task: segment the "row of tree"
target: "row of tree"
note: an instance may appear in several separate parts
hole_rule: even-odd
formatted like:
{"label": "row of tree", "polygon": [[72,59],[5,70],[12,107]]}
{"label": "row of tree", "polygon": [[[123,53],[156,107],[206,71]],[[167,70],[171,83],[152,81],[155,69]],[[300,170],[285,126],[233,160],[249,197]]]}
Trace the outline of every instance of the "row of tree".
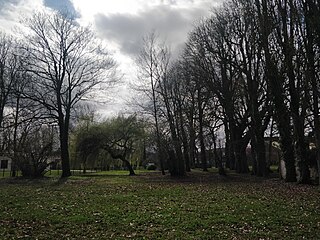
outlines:
{"label": "row of tree", "polygon": [[[246,150],[250,142],[253,157],[252,172],[259,176],[267,176],[269,172],[266,156],[265,137],[270,134],[270,128],[277,130],[286,169],[285,181],[307,183],[310,179],[309,169],[312,162],[320,168],[319,72],[320,28],[320,2],[315,0],[229,0],[218,9],[214,10],[211,16],[200,21],[190,34],[182,54],[178,59],[172,60],[168,47],[160,42],[156,34],[152,33],[145,38],[144,45],[137,62],[141,71],[140,78],[143,84],[137,88],[147,96],[150,104],[143,108],[152,115],[154,120],[157,148],[162,171],[165,167],[164,159],[168,159],[169,168],[172,175],[183,175],[194,165],[197,154],[201,160],[203,169],[207,168],[207,150],[213,145],[214,155],[218,157],[217,146],[217,136],[219,132],[224,131],[226,166],[240,173],[249,172]],[[221,157],[217,164],[221,173],[225,173]],[[316,150],[310,151],[310,140]]]}
{"label": "row of tree", "polygon": [[[95,93],[99,90],[108,88],[115,83],[115,62],[105,48],[88,28],[79,26],[71,16],[53,12],[42,12],[34,14],[30,19],[23,19],[24,27],[17,36],[13,37],[0,32],[0,155],[9,155],[13,161],[13,176],[18,168],[21,170],[26,169],[24,174],[36,176],[44,170],[47,165],[48,156],[54,155],[53,150],[60,155],[62,167],[62,177],[71,176],[69,156],[69,130],[75,110],[81,101],[90,97],[89,93]],[[58,135],[58,142],[54,142],[55,131]]]}

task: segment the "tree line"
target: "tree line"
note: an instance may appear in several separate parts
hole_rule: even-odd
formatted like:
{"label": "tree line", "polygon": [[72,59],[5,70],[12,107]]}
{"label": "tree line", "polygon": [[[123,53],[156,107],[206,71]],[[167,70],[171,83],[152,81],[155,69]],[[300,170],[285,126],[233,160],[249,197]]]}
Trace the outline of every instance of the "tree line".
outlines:
{"label": "tree line", "polygon": [[[320,26],[320,2],[315,0],[306,1],[300,0],[228,0],[220,7],[214,10],[210,17],[200,20],[190,33],[182,53],[177,59],[173,59],[167,46],[160,41],[156,33],[152,32],[145,37],[143,47],[137,61],[140,71],[140,84],[137,88],[149,100],[141,108],[153,118],[158,156],[162,171],[168,167],[172,175],[185,175],[195,164],[199,157],[203,170],[207,170],[208,157],[206,151],[212,148],[220,173],[224,175],[224,167],[234,169],[239,173],[248,173],[249,169],[246,150],[250,142],[252,153],[252,173],[258,176],[268,176],[270,170],[266,155],[265,137],[274,131],[279,138],[282,155],[286,169],[285,180],[291,182],[309,183],[310,179],[310,167],[314,165],[320,171],[319,68]],[[219,132],[224,132],[225,165],[217,150],[220,143],[218,137]]]}
{"label": "tree line", "polygon": [[[189,34],[182,53],[178,58],[171,56],[170,48],[160,41],[155,31],[145,36],[139,56],[136,60],[139,71],[139,80],[134,86],[144,98],[140,108],[150,116],[153,127],[148,138],[150,151],[156,151],[162,173],[168,168],[172,176],[183,176],[194,167],[202,167],[206,172],[212,154],[220,174],[225,174],[225,168],[233,169],[240,173],[248,173],[247,145],[251,145],[252,159],[252,173],[258,176],[269,176],[269,163],[266,157],[265,136],[278,136],[286,169],[285,181],[306,183],[310,182],[310,167],[317,167],[319,174],[320,156],[319,82],[320,10],[319,1],[285,0],[228,0],[220,7],[213,10],[211,16],[200,20]],[[71,16],[55,13],[38,13],[23,22],[25,27],[17,38],[0,33],[0,152],[13,158],[13,176],[16,170],[25,168],[25,172],[42,171],[48,155],[60,155],[62,166],[62,177],[70,176],[69,136],[74,114],[80,103],[102,88],[108,88],[115,83],[115,63],[111,56],[88,28],[79,26]],[[110,120],[79,132],[76,147],[83,160],[101,149],[128,163],[127,157],[136,149],[146,150],[145,127],[138,127],[141,132],[134,128],[141,125],[139,118],[136,115]],[[92,136],[99,144],[99,149],[89,147]],[[56,131],[59,137],[57,141],[53,136]],[[53,154],[54,144],[59,151]],[[29,164],[31,158],[36,164]]]}

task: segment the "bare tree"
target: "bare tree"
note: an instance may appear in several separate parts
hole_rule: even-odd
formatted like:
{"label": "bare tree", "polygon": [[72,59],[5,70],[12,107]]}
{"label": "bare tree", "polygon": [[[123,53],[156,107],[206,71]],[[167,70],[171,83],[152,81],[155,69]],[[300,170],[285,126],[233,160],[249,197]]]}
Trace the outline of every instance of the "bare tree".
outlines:
{"label": "bare tree", "polygon": [[[183,87],[184,87],[180,81],[178,64],[174,64],[169,68],[168,64],[166,67],[167,68],[166,73],[161,79],[159,83],[159,92],[161,96],[162,107],[163,111],[163,118],[168,127],[169,142],[168,142],[171,147],[169,154],[170,172],[172,176],[181,176],[185,175],[186,169],[185,163],[188,161],[188,156],[182,152],[182,146],[187,154],[186,143],[183,147],[183,140],[185,133],[183,124],[182,103],[183,99],[181,93]],[[163,54],[169,54],[164,52]]]}
{"label": "bare tree", "polygon": [[229,8],[232,9],[230,23],[232,20],[238,24],[232,24],[231,30],[232,32],[232,37],[228,40],[229,44],[234,46],[234,53],[237,57],[232,60],[235,67],[239,72],[239,76],[243,81],[243,86],[242,87],[248,108],[250,116],[249,126],[250,132],[250,138],[253,161],[253,173],[259,176],[266,176],[269,172],[266,162],[266,156],[264,138],[264,134],[270,120],[270,112],[269,114],[270,101],[268,95],[268,87],[265,80],[264,61],[261,47],[259,43],[257,24],[258,19],[255,6],[253,0],[245,1],[241,1],[235,0],[230,3]]}
{"label": "bare tree", "polygon": [[231,169],[235,169],[239,172],[244,173],[248,173],[248,168],[245,150],[250,139],[247,131],[248,123],[248,117],[249,113],[247,104],[244,97],[244,82],[239,71],[236,66],[236,47],[233,43],[234,39],[234,33],[231,27],[233,21],[230,8],[226,5],[225,7],[216,12],[208,19],[200,23],[191,34],[187,43],[187,48],[195,67],[194,76],[197,81],[206,81],[200,85],[207,87],[206,89],[211,99],[218,100],[223,109],[224,117],[224,126],[226,138],[227,158],[227,164]]}
{"label": "bare tree", "polygon": [[152,102],[152,113],[154,120],[155,127],[158,157],[160,164],[161,170],[163,175],[165,174],[161,143],[161,136],[159,118],[159,96],[157,92],[157,89],[161,80],[166,73],[168,61],[169,61],[167,52],[164,45],[159,43],[159,39],[154,31],[144,37],[143,41],[143,45],[140,53],[137,59],[137,64],[140,71],[139,77],[142,81],[146,81],[147,85],[146,90],[144,86],[140,87],[140,91],[144,91]]}
{"label": "bare tree", "polygon": [[81,27],[72,19],[65,15],[58,13],[37,13],[25,22],[28,32],[25,37],[26,44],[24,48],[26,57],[25,60],[27,70],[32,76],[29,86],[24,92],[25,97],[30,99],[42,106],[47,110],[48,116],[54,119],[57,123],[59,128],[62,168],[62,177],[67,177],[71,175],[70,169],[68,145],[69,137],[69,127],[71,114],[73,109],[79,101],[83,100],[88,94],[102,85],[109,86],[114,80],[115,63],[106,50],[99,44],[94,35],[87,27]]}
{"label": "bare tree", "polygon": [[[17,79],[17,75],[19,70],[19,59],[15,53],[16,47],[15,42],[13,38],[0,32],[0,134],[3,129],[3,123],[5,115],[5,108],[10,106],[11,102],[10,96],[13,92]],[[1,147],[0,152],[4,149]],[[1,143],[1,136],[0,138],[0,143]],[[0,145],[4,146],[2,143]]]}
{"label": "bare tree", "polygon": [[34,119],[29,119],[29,121],[26,121],[19,125],[19,134],[15,153],[15,158],[16,164],[21,171],[24,177],[30,177],[34,178],[43,177],[45,173],[49,163],[49,158],[52,154],[53,138],[53,132],[50,126],[46,124],[41,124],[41,122]]}

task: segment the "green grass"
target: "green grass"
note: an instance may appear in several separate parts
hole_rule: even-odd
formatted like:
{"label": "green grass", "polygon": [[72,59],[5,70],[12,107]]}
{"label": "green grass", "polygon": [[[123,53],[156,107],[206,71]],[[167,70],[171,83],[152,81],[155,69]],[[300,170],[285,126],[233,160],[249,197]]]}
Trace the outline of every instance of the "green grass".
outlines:
{"label": "green grass", "polygon": [[[10,171],[6,170],[5,171],[1,170],[0,171],[0,180],[2,178],[6,178],[10,177],[11,173]],[[17,173],[17,176],[21,176],[21,172],[19,170]]]}
{"label": "green grass", "polygon": [[[129,172],[126,170],[120,170],[106,171],[102,172],[99,170],[100,171],[87,170],[87,174],[86,172],[85,176],[90,176],[95,175],[99,176],[106,175],[128,175]],[[60,170],[48,170],[45,174],[46,177],[57,177],[61,176],[62,171]],[[7,171],[0,170],[0,179],[3,178],[9,178],[11,173],[12,172],[5,170]],[[71,170],[72,175],[76,176],[83,175],[84,175],[82,170]],[[135,174],[139,174],[147,172],[154,172],[156,171],[142,170],[135,170]],[[20,171],[18,171],[17,174],[18,177],[22,175]]]}
{"label": "green grass", "polygon": [[318,239],[320,235],[320,195],[317,187],[284,183],[276,179],[262,179],[249,176],[240,176],[231,172],[225,179],[212,172],[206,173],[197,170],[185,178],[173,179],[168,176],[162,176],[157,172],[141,172],[139,176],[129,177],[125,171],[115,172],[92,173],[74,176],[66,181],[60,181],[53,177],[40,180],[12,179],[0,179],[0,239],[145,239],[303,239]]}

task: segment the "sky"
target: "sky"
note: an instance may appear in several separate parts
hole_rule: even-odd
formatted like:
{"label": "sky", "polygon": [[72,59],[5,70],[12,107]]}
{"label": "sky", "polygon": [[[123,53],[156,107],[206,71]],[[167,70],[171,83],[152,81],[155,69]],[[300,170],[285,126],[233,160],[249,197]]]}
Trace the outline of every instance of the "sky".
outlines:
{"label": "sky", "polygon": [[219,6],[223,0],[118,0],[0,0],[0,31],[10,32],[16,27],[23,18],[30,16],[36,11],[43,9],[73,12],[80,25],[90,25],[93,31],[97,32],[97,36],[104,40],[118,63],[120,72],[123,77],[123,84],[113,91],[118,96],[123,96],[120,98],[115,98],[113,102],[99,107],[103,115],[117,114],[122,111],[126,111],[125,103],[130,97],[130,92],[126,83],[136,80],[136,71],[134,65],[134,61],[141,47],[142,39],[148,32],[156,31],[161,38],[169,45],[174,55],[178,55],[182,48],[187,38],[188,34],[199,19],[209,16],[213,7]]}

